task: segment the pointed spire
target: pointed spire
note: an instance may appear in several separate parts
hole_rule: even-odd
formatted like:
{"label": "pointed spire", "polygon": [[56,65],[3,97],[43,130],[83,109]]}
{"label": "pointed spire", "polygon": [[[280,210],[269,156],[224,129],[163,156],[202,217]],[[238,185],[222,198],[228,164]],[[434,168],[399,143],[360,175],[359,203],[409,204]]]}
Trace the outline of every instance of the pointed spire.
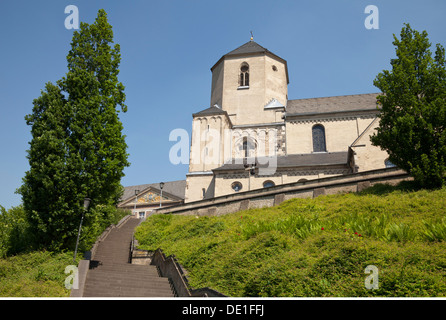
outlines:
{"label": "pointed spire", "polygon": [[253,33],[254,32],[250,31],[251,35],[250,41],[253,41],[254,37],[253,38]]}

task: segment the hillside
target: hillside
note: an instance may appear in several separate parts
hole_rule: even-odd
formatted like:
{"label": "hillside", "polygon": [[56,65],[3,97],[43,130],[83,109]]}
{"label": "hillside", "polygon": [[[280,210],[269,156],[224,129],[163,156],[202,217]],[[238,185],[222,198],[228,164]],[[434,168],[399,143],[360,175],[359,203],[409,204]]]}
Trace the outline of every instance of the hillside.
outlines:
{"label": "hillside", "polygon": [[45,251],[35,251],[24,253],[17,255],[0,259],[0,297],[69,297],[70,291],[66,289],[64,283],[68,275],[64,271],[67,266],[72,264],[73,252],[64,252],[56,253]]}
{"label": "hillside", "polygon": [[[154,215],[137,228],[136,236],[142,249],[154,250],[161,247],[167,255],[174,254],[187,271],[191,285],[196,288],[208,286],[230,296],[292,296],[317,297],[321,296],[340,297],[385,296],[389,297],[412,296],[446,297],[446,188],[432,191],[422,190],[412,191],[409,182],[396,187],[378,185],[361,193],[323,196],[313,199],[292,199],[276,207],[249,210],[217,217],[180,216],[176,215]],[[364,271],[369,264],[378,267],[379,288],[375,290],[366,289],[364,283],[368,275]]]}

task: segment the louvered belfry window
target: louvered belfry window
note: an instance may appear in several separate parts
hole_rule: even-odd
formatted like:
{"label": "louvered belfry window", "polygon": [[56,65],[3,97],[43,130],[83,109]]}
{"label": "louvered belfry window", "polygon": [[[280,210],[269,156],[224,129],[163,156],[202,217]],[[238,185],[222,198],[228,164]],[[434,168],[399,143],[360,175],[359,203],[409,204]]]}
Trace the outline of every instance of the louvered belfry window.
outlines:
{"label": "louvered belfry window", "polygon": [[325,130],[323,126],[319,124],[314,126],[313,126],[312,130],[313,148],[313,152],[325,152],[326,150]]}

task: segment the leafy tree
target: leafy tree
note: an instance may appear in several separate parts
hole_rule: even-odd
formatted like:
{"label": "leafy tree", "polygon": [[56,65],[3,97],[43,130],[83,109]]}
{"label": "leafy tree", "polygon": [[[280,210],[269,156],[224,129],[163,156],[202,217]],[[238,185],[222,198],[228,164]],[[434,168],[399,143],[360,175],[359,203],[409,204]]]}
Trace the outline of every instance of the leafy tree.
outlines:
{"label": "leafy tree", "polygon": [[378,96],[377,101],[381,109],[379,126],[376,133],[371,137],[372,144],[378,146],[389,153],[389,160],[396,165],[410,173],[421,186],[430,188],[442,186],[445,180],[446,158],[446,75],[445,50],[440,44],[436,45],[435,55],[433,58],[430,49],[431,45],[426,31],[420,32],[412,29],[408,23],[401,30],[401,40],[394,35],[394,44],[396,48],[396,59],[391,60],[392,71],[385,70],[377,75],[373,84],[384,93]]}
{"label": "leafy tree", "polygon": [[96,206],[108,206],[116,204],[122,193],[122,187],[120,183],[124,168],[128,166],[125,137],[122,133],[123,127],[118,115],[120,111],[126,112],[124,85],[118,81],[120,57],[120,48],[118,44],[113,45],[113,33],[104,10],[99,10],[96,20],[93,24],[81,23],[79,31],[75,31],[68,56],[68,72],[57,84],[47,83],[40,97],[34,100],[33,112],[25,117],[27,124],[31,126],[32,139],[28,153],[30,168],[23,179],[23,184],[18,191],[22,196],[24,206],[32,231],[38,237],[40,246],[55,248],[67,247],[71,248],[76,237],[82,211],[83,200],[86,196],[92,199],[91,209],[84,219],[86,230],[97,230],[89,224],[109,219],[108,217],[93,217]]}
{"label": "leafy tree", "polygon": [[29,244],[33,242],[33,234],[27,231],[29,228],[25,213],[22,205],[15,207],[11,207],[8,211],[0,205],[0,258],[26,251],[30,248]]}

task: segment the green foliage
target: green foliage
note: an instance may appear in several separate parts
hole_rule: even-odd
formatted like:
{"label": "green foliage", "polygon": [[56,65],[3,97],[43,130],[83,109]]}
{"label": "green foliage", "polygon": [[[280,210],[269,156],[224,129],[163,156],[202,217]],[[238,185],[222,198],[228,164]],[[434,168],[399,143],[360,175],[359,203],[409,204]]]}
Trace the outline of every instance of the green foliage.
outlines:
{"label": "green foliage", "polygon": [[[191,285],[196,288],[208,286],[231,296],[246,296],[365,297],[446,296],[446,247],[444,209],[446,205],[446,189],[412,191],[413,184],[403,183],[396,187],[377,185],[360,193],[326,196],[321,196],[314,199],[292,199],[272,208],[253,209],[225,215],[208,217],[167,215],[153,215],[138,227],[135,235],[142,249],[154,250],[161,247],[167,255],[174,254],[187,271]],[[379,271],[379,290],[369,290],[364,287],[366,275],[363,270],[369,265],[375,265]]]}
{"label": "green foliage", "polygon": [[[35,243],[34,235],[29,227],[24,210],[22,206],[16,207],[6,210],[0,206],[0,296],[5,297],[66,297],[71,292],[65,288],[64,281],[68,275],[64,273],[66,267],[73,264],[73,251],[52,252],[48,251],[36,251],[30,244]],[[91,220],[90,224],[82,229],[80,246],[76,264],[82,257],[82,251],[89,250],[96,239],[110,224],[117,224],[129,212],[109,206],[97,206],[88,213],[86,218]]]}
{"label": "green foliage", "polygon": [[[27,216],[22,206],[14,207],[7,210],[0,206],[0,258],[23,253],[33,253],[35,246],[33,245],[37,240],[28,222]],[[100,234],[111,224],[116,224],[125,216],[130,214],[129,211],[118,209],[114,206],[110,205],[98,205],[88,212],[84,219],[90,222],[82,227],[79,250],[80,252],[89,250]]]}
{"label": "green foliage", "polygon": [[31,231],[38,240],[38,247],[57,249],[74,247],[83,208],[83,200],[86,196],[92,199],[91,209],[84,220],[85,227],[93,235],[97,233],[97,229],[108,222],[102,207],[115,205],[123,192],[120,183],[124,168],[128,166],[125,137],[122,133],[123,126],[118,117],[119,107],[126,112],[124,86],[118,80],[120,57],[119,45],[112,46],[113,33],[104,10],[100,10],[94,24],[81,23],[80,30],[74,32],[70,51],[67,57],[68,65],[68,73],[57,84],[47,83],[39,98],[35,99],[32,113],[25,117],[27,124],[31,126],[32,138],[27,156],[30,166],[18,191],[22,196],[24,208]]}
{"label": "green foliage", "polygon": [[24,211],[23,206],[13,207],[7,210],[0,205],[0,258],[6,256],[14,255],[20,252],[24,252],[30,250],[30,243],[34,242],[33,234],[29,232],[29,225]]}
{"label": "green foliage", "polygon": [[65,288],[64,283],[65,279],[68,275],[64,273],[66,267],[72,264],[73,252],[66,252],[54,253],[46,251],[35,251],[0,259],[0,297],[69,297],[70,291]]}
{"label": "green foliage", "polygon": [[446,241],[446,218],[444,218],[439,222],[433,222],[423,221],[424,224],[423,235],[427,240],[432,242],[437,241]]}
{"label": "green foliage", "polygon": [[430,188],[442,186],[445,182],[446,166],[446,132],[444,124],[446,123],[446,69],[445,50],[441,45],[437,44],[434,58],[429,49],[431,45],[426,31],[420,32],[412,29],[407,23],[402,29],[400,41],[394,34],[394,42],[397,58],[391,60],[392,70],[385,70],[376,77],[374,85],[380,89],[383,94],[377,97],[377,101],[381,110],[379,126],[376,133],[371,138],[372,144],[380,147],[389,153],[389,160],[399,167],[409,172],[421,186]]}

